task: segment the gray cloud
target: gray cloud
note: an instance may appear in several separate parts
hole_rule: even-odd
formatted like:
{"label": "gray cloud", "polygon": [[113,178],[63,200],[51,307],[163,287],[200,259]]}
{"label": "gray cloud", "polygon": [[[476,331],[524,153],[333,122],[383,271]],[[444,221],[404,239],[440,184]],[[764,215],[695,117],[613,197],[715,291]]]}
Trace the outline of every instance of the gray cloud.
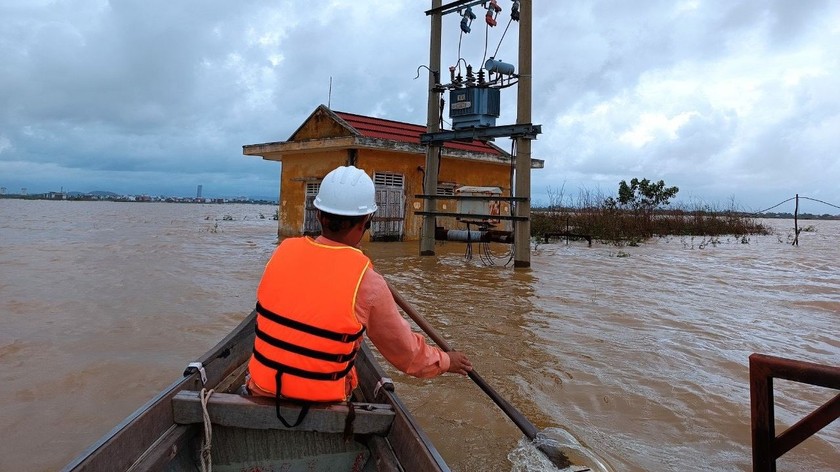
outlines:
{"label": "gray cloud", "polygon": [[[318,104],[330,102],[333,109],[417,123],[424,123],[429,32],[426,2],[367,1],[268,2],[92,0],[48,2],[9,0],[0,6],[0,157],[0,186],[45,191],[62,187],[80,190],[108,189],[127,192],[190,194],[200,182],[208,195],[276,195],[279,165],[241,156],[241,145],[286,139]],[[533,145],[534,157],[546,159],[546,169],[533,172],[534,199],[545,200],[547,188],[565,186],[567,192],[614,193],[619,180],[645,176],[679,186],[681,198],[723,202],[733,199],[752,209],[769,206],[800,192],[838,204],[840,100],[838,44],[840,5],[829,1],[734,2],[693,0],[640,2],[534,0],[534,77],[533,122],[543,124],[543,133]],[[518,25],[514,22],[501,39],[508,22],[506,10],[486,36],[481,14],[469,35],[460,36],[455,15],[444,17],[443,68],[465,62],[477,66],[489,55],[516,64]],[[515,122],[517,96],[514,87],[503,92],[501,124]]]}

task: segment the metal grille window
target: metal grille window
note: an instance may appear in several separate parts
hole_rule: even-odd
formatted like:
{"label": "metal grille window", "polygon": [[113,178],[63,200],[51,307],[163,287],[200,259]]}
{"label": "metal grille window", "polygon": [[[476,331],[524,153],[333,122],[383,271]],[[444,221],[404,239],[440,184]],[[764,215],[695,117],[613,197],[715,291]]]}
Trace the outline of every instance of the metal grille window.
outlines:
{"label": "metal grille window", "polygon": [[317,209],[314,205],[314,200],[320,188],[320,182],[306,182],[305,199],[304,234],[309,235],[315,235],[320,233],[321,228],[316,216]]}
{"label": "metal grille window", "polygon": [[436,194],[439,196],[454,196],[456,184],[452,183],[440,183],[437,188]]}
{"label": "metal grille window", "polygon": [[374,175],[374,184],[377,186],[403,188],[404,184],[404,176],[400,174],[391,173],[385,172],[376,172]]}

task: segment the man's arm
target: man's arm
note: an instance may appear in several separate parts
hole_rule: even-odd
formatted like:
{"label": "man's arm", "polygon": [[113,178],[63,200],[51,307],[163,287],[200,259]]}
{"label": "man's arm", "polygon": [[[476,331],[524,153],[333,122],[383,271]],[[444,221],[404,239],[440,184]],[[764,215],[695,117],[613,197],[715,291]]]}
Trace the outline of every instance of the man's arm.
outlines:
{"label": "man's arm", "polygon": [[372,269],[368,269],[363,277],[357,297],[356,313],[359,321],[367,327],[367,335],[385,359],[401,371],[413,376],[423,378],[434,377],[457,367],[457,373],[466,374],[469,362],[462,353],[452,353],[458,362],[450,363],[450,355],[437,348],[427,344],[423,335],[412,331],[410,325],[401,315],[383,277]]}

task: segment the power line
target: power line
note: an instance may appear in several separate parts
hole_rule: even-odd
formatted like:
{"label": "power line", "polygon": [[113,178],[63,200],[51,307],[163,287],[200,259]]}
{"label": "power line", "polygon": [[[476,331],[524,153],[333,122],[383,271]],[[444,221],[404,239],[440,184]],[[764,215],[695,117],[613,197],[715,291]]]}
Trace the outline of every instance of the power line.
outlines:
{"label": "power line", "polygon": [[756,214],[765,212],[773,209],[783,204],[795,199],[797,197],[792,197],[788,199],[779,203],[764,210],[762,210],[754,213],[756,213]]}
{"label": "power line", "polygon": [[[812,201],[820,203],[836,208],[840,209],[840,206],[836,205],[817,199],[804,196],[797,196],[798,198]],[[753,213],[758,214],[766,212],[786,203],[796,199],[797,197],[795,196],[781,202],[775,205],[763,210]]]}
{"label": "power line", "polygon": [[836,205],[820,200],[808,197],[799,196],[801,197],[800,198],[809,200],[817,202],[822,203],[829,206],[840,209],[840,206]]}

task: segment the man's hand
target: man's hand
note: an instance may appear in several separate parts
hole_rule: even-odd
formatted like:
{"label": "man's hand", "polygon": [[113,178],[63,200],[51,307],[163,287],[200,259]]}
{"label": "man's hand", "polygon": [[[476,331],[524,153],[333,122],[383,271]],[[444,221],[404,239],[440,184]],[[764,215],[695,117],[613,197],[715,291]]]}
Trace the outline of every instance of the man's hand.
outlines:
{"label": "man's hand", "polygon": [[463,375],[467,375],[473,368],[471,363],[465,354],[457,351],[449,351],[448,353],[450,360],[450,364],[448,372]]}

